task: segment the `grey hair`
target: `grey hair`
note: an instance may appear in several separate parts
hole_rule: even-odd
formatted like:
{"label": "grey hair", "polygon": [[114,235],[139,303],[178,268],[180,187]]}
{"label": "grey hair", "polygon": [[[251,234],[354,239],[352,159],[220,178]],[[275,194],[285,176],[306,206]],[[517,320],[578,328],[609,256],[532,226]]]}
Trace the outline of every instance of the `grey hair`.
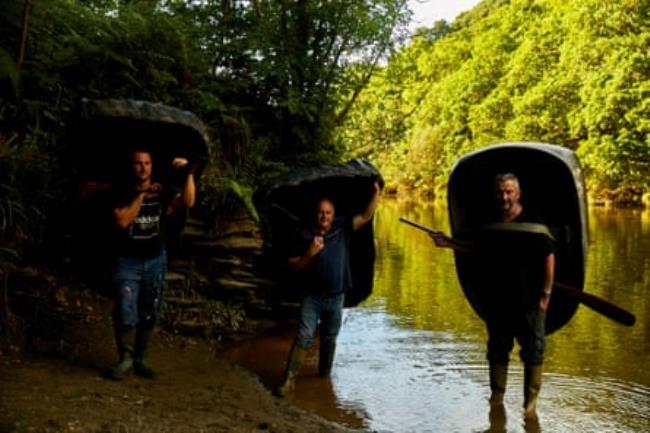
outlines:
{"label": "grey hair", "polygon": [[513,181],[515,184],[518,190],[520,191],[520,187],[519,180],[515,174],[509,172],[508,173],[504,173],[498,174],[495,176],[494,183],[495,187],[497,187],[502,183],[508,181]]}

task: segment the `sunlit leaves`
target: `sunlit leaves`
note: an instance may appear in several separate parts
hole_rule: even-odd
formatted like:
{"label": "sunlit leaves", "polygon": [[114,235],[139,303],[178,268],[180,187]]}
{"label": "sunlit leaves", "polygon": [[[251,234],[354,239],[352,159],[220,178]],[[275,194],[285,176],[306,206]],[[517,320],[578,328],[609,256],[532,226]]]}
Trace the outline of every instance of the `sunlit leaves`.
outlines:
{"label": "sunlit leaves", "polygon": [[[605,187],[621,183],[649,185],[650,181],[650,153],[648,136],[650,57],[650,6],[647,1],[579,0],[569,2],[557,0],[520,0],[516,1],[485,1],[450,25],[442,37],[433,40],[427,39],[427,32],[421,28],[410,44],[392,60],[361,97],[363,110],[352,113],[355,125],[365,125],[360,135],[371,138],[377,134],[369,129],[396,117],[382,109],[372,109],[372,101],[381,106],[406,107],[415,102],[401,122],[400,135],[390,135],[393,141],[376,143],[375,156],[385,170],[398,173],[422,167],[422,174],[403,174],[394,181],[409,189],[422,184],[422,175],[431,183],[444,183],[452,163],[464,152],[500,141],[545,141],[578,149],[592,187]],[[401,81],[389,80],[395,74],[401,74]],[[346,128],[345,137],[355,134]]]}

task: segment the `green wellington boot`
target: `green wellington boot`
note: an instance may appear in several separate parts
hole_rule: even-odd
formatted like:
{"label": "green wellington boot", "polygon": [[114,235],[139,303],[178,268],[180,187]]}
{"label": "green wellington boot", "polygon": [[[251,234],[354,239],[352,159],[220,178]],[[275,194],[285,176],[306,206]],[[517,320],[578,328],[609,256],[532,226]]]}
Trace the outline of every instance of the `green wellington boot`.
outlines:
{"label": "green wellington boot", "polygon": [[285,372],[283,378],[283,382],[274,389],[274,395],[280,397],[284,397],[293,390],[295,382],[295,378],[299,372],[301,366],[307,354],[307,350],[301,348],[295,344],[294,344],[291,349]]}
{"label": "green wellington boot", "polygon": [[119,381],[124,379],[131,374],[134,365],[133,348],[130,342],[133,341],[134,330],[133,326],[125,329],[115,329],[115,335],[119,358],[118,364],[113,367],[108,371],[107,376],[108,378]]}
{"label": "green wellington boot", "polygon": [[146,361],[146,358],[148,349],[149,341],[153,332],[153,328],[146,328],[138,327],[136,331],[135,340],[135,346],[133,366],[133,372],[138,376],[149,379],[157,379],[157,374],[150,366]]}
{"label": "green wellington boot", "polygon": [[490,406],[498,406],[503,405],[503,402],[507,384],[508,364],[490,363],[489,370],[491,394],[490,401]]}
{"label": "green wellington boot", "polygon": [[332,341],[324,342],[322,340],[319,349],[319,362],[318,369],[320,377],[327,377],[330,375],[333,363],[335,353],[336,345],[336,341]]}
{"label": "green wellington boot", "polygon": [[542,378],[542,365],[524,365],[524,419],[537,419],[536,404],[538,395],[541,388]]}

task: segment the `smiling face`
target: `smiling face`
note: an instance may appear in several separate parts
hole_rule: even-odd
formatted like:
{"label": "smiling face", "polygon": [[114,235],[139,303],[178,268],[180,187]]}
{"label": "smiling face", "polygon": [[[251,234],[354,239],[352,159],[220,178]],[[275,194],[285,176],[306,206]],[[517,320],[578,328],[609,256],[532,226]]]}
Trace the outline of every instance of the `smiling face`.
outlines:
{"label": "smiling face", "polygon": [[335,214],[335,210],[334,205],[329,199],[323,199],[319,201],[317,208],[317,226],[320,231],[324,233],[331,229]]}
{"label": "smiling face", "polygon": [[518,182],[514,179],[508,179],[496,183],[495,189],[495,198],[501,212],[505,215],[509,214],[516,210],[519,207],[521,194]]}
{"label": "smiling face", "polygon": [[151,181],[152,169],[152,161],[150,153],[137,151],[133,153],[132,162],[132,172],[139,183],[143,184],[147,183]]}

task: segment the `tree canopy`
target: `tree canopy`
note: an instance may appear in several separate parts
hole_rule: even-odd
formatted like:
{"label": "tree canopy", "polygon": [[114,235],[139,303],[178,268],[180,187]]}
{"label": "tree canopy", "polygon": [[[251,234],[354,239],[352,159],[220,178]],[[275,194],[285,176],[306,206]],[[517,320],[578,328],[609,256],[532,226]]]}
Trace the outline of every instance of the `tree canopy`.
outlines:
{"label": "tree canopy", "polygon": [[0,187],[0,241],[6,257],[15,257],[13,245],[42,236],[42,218],[53,207],[61,206],[73,173],[66,164],[66,128],[81,98],[134,98],[161,102],[194,112],[210,126],[213,162],[201,184],[212,212],[223,203],[223,190],[246,196],[261,176],[313,162],[331,162],[346,156],[364,156],[378,164],[389,184],[426,193],[442,189],[452,163],[465,152],[499,141],[547,141],[577,150],[593,188],[606,188],[618,185],[636,185],[648,191],[650,154],[649,6],[648,0],[511,0],[486,0],[451,23],[441,21],[419,29],[404,46],[409,13],[406,0],[195,0],[0,0]]}
{"label": "tree canopy", "polygon": [[30,216],[37,219],[64,205],[75,173],[67,163],[67,129],[82,98],[131,98],[160,102],[194,112],[210,127],[212,163],[202,179],[202,193],[208,197],[205,206],[213,210],[224,203],[224,190],[247,196],[259,177],[301,164],[337,160],[342,150],[332,137],[335,126],[341,122],[375,69],[386,59],[404,34],[409,14],[405,0],[300,0],[296,1],[278,0],[0,0],[0,150],[0,247],[8,246],[5,257],[11,257],[25,238],[41,239],[41,223],[28,222]]}
{"label": "tree canopy", "polygon": [[409,44],[393,56],[363,91],[339,134],[350,154],[376,159],[387,177],[400,187],[430,193],[443,187],[452,164],[463,153],[497,142],[538,141],[558,144],[576,150],[583,164],[592,188],[609,188],[621,185],[634,185],[650,189],[650,3],[644,0],[609,1],[577,0],[569,2],[558,0],[485,0],[451,24],[437,23],[430,29],[420,29]]}

